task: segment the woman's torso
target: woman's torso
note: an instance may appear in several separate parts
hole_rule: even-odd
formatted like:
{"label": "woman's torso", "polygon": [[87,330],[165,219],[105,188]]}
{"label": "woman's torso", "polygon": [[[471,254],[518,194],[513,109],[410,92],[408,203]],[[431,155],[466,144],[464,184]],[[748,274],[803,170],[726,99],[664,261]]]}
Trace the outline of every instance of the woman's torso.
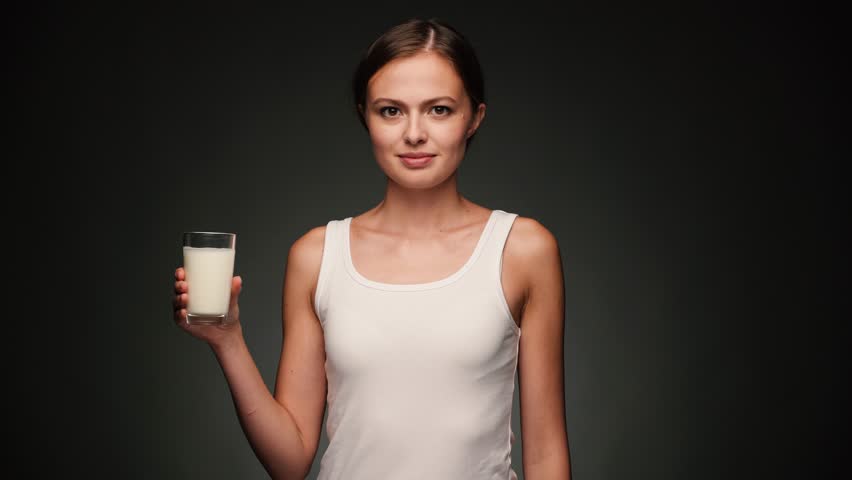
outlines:
{"label": "woman's torso", "polygon": [[323,330],[326,358],[328,418],[326,423],[329,445],[321,459],[320,480],[383,478],[424,478],[517,479],[510,463],[514,433],[511,428],[512,401],[521,332],[517,320],[523,288],[512,271],[502,264],[509,233],[517,215],[493,209],[485,222],[475,222],[454,232],[446,232],[446,240],[405,241],[367,229],[352,228],[354,217],[329,221],[314,303]]}

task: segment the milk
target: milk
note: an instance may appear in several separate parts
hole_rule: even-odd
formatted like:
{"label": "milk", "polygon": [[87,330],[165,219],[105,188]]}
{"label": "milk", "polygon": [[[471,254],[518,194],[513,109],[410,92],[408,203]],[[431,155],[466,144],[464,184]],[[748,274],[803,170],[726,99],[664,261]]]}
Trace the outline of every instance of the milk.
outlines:
{"label": "milk", "polygon": [[188,300],[187,313],[194,316],[224,316],[228,313],[234,265],[235,249],[231,248],[223,248],[193,247],[183,246],[184,259],[185,279],[188,285]]}

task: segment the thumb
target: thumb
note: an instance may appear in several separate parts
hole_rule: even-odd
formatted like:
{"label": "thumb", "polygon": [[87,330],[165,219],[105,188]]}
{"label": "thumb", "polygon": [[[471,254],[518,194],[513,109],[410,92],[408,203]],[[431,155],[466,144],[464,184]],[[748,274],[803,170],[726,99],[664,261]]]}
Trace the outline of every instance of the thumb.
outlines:
{"label": "thumb", "polygon": [[241,276],[234,276],[232,279],[231,293],[231,297],[230,301],[231,305],[237,304],[238,297],[241,292],[242,288],[242,280]]}

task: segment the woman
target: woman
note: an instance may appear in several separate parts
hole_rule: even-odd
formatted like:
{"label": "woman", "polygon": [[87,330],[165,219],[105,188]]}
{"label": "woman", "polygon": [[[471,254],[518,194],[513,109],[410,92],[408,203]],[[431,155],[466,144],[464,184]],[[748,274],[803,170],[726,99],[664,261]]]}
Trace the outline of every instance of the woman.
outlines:
{"label": "woman", "polygon": [[512,443],[511,416],[515,371],[519,368],[524,472],[527,479],[569,479],[569,458],[563,399],[563,278],[557,241],[547,229],[533,219],[476,205],[457,191],[457,169],[485,114],[483,78],[475,53],[463,36],[441,21],[412,20],[391,28],[370,46],[353,76],[353,91],[358,115],[370,136],[376,160],[388,179],[384,199],[369,211],[314,228],[293,243],[288,255],[283,291],[283,343],[274,396],[268,392],[242,337],[237,300],[243,284],[239,275],[233,281],[229,322],[222,326],[188,325],[185,320],[188,288],[182,267],[176,270],[175,320],[184,330],[210,344],[229,383],[241,425],[258,458],[273,478],[305,478],[317,452],[326,400],[329,408],[327,430],[330,443],[321,461],[319,479],[517,479],[510,464]]}

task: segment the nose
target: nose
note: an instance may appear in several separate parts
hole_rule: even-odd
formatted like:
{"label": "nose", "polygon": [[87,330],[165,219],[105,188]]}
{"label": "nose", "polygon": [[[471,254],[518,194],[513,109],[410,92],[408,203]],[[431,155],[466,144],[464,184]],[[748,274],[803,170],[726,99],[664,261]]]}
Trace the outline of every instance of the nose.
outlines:
{"label": "nose", "polygon": [[425,129],[418,118],[412,114],[409,118],[404,134],[404,139],[407,144],[414,145],[425,143],[427,138]]}

